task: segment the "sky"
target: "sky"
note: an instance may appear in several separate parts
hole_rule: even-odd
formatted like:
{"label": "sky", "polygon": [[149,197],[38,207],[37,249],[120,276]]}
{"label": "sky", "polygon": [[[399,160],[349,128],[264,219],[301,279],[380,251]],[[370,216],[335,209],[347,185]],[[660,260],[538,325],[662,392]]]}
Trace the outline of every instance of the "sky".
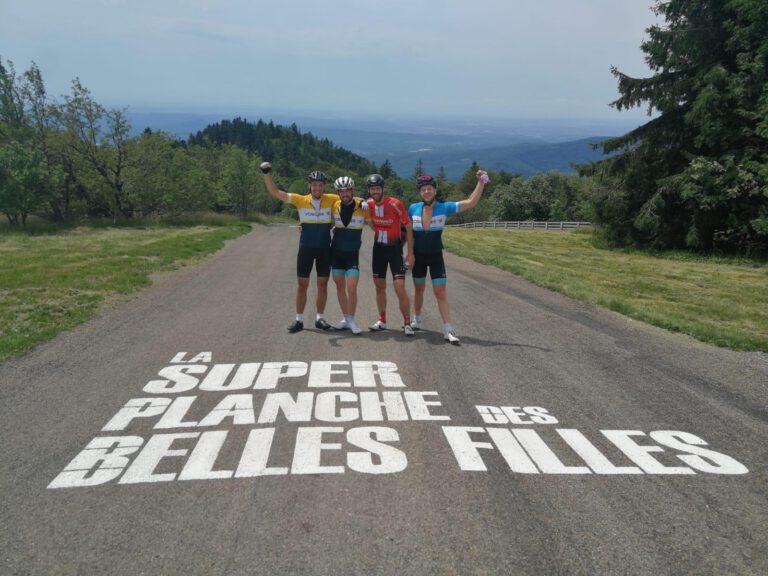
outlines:
{"label": "sky", "polygon": [[612,64],[633,77],[650,75],[639,46],[655,20],[649,0],[285,0],[274,2],[249,0],[0,0],[0,57],[23,72],[33,60],[40,67],[49,93],[57,97],[69,91],[70,81],[77,76],[99,102],[111,107],[154,108],[183,110],[264,111],[344,117],[433,115],[451,117],[627,119],[645,117],[645,110],[618,113],[607,105],[618,96],[616,79],[609,73]]}

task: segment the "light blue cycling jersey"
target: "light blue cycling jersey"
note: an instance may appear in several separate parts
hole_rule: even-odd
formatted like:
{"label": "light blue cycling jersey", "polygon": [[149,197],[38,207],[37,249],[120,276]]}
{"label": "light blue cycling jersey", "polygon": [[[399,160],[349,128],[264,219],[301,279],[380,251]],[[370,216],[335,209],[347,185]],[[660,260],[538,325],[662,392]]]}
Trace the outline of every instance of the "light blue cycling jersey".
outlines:
{"label": "light blue cycling jersey", "polygon": [[423,202],[419,202],[411,205],[408,210],[408,213],[413,225],[414,245],[414,253],[433,253],[442,251],[443,247],[441,237],[448,216],[456,214],[461,210],[458,202],[434,202],[432,217],[426,231],[422,220]]}

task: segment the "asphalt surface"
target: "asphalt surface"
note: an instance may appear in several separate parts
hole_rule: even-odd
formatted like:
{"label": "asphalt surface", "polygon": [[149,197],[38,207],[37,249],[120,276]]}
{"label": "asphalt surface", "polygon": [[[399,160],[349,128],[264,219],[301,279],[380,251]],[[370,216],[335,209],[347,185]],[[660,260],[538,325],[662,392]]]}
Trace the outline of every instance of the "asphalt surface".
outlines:
{"label": "asphalt surface", "polygon": [[[424,330],[411,339],[394,329],[375,334],[325,333],[312,327],[313,295],[307,308],[308,328],[292,336],[286,330],[294,315],[296,228],[260,226],[199,265],[162,276],[136,299],[110,308],[91,321],[0,367],[0,574],[768,574],[768,357],[710,347],[562,297],[501,271],[448,255],[448,291],[460,347],[443,343],[434,297],[427,293]],[[365,234],[358,320],[367,326],[377,318],[370,276],[370,234]],[[275,363],[291,361],[296,375],[270,379]],[[400,326],[395,297],[389,287],[389,326]],[[337,322],[339,308],[331,285],[326,317]],[[131,399],[155,413],[129,416]]]}

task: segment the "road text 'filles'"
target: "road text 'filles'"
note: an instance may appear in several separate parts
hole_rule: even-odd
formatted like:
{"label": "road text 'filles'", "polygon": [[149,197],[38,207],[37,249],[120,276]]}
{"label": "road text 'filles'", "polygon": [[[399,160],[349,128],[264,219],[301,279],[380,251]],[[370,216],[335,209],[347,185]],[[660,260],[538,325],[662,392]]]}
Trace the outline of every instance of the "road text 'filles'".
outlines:
{"label": "road text 'filles'", "polygon": [[[102,429],[47,487],[52,488],[86,487],[114,482],[128,484],[315,474],[391,474],[403,472],[409,466],[398,429],[409,422],[450,422],[436,391],[408,391],[395,363],[383,361],[256,362],[237,364],[212,364],[212,353],[204,352],[188,358],[182,351],[143,388],[143,396],[129,399]],[[489,467],[527,474],[745,474],[748,468],[727,455],[709,449],[702,438],[684,431],[599,430],[599,443],[576,429],[558,427],[559,421],[548,409],[538,406],[475,406],[470,413],[485,426],[440,426],[461,471],[487,471]],[[308,389],[297,392],[279,391],[281,385]]]}

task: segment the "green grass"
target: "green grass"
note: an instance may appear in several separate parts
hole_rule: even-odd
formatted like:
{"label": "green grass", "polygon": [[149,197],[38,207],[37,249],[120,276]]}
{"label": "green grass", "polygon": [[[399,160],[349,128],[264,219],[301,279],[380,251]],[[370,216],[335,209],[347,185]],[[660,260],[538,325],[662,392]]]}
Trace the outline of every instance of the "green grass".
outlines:
{"label": "green grass", "polygon": [[227,240],[250,231],[250,225],[233,219],[207,221],[207,225],[199,225],[205,218],[155,225],[144,221],[142,227],[109,227],[105,225],[65,229],[45,228],[20,232],[4,229],[0,236],[0,361],[25,352],[62,331],[69,329],[92,317],[104,303],[127,297],[150,283],[149,275],[155,272],[174,269],[220,249]]}
{"label": "green grass", "polygon": [[652,253],[636,250],[612,250],[596,247],[589,232],[504,231],[447,229],[443,236],[445,247],[452,252],[517,274],[539,285],[562,293],[575,299],[604,307],[638,320],[687,335],[715,345],[739,350],[768,351],[768,265],[765,261],[740,258],[710,257],[684,252]]}

